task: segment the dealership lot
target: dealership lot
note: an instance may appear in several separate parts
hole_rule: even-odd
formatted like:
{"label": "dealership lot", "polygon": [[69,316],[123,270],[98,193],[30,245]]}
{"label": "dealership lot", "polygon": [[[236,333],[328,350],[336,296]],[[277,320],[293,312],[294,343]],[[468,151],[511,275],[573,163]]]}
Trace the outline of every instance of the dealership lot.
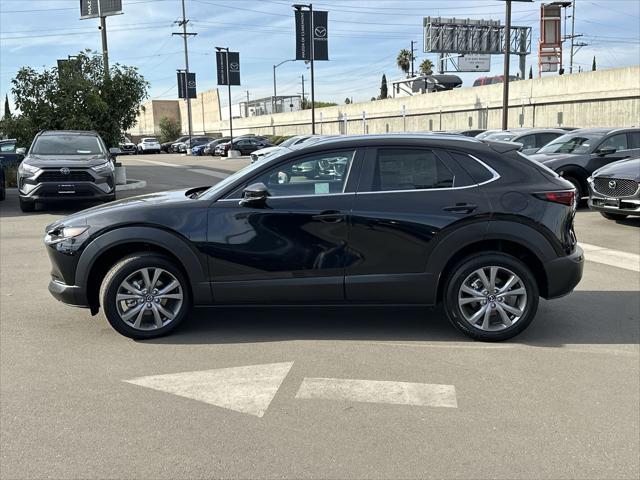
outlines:
{"label": "dealership lot", "polygon": [[[586,253],[585,276],[573,295],[554,301],[541,301],[539,314],[529,329],[509,343],[485,344],[469,341],[451,328],[440,310],[381,308],[222,308],[197,310],[183,327],[170,337],[136,343],[115,333],[101,317],[57,303],[47,291],[49,264],[42,242],[44,225],[79,208],[73,204],[25,215],[18,211],[16,191],[0,204],[1,282],[0,364],[2,429],[0,474],[3,478],[48,477],[134,478],[215,477],[240,478],[443,478],[637,478],[639,474],[640,390],[640,224],[638,219],[615,223],[583,208],[577,213],[576,231]],[[213,183],[246,164],[249,160],[169,155],[123,157],[128,177],[147,181],[145,189],[122,192],[119,197]]]}

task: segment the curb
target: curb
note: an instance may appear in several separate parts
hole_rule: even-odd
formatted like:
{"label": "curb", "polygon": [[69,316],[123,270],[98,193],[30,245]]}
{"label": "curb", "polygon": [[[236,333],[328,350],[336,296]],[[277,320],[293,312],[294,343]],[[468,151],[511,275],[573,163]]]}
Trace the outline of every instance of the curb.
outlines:
{"label": "curb", "polygon": [[123,185],[116,185],[116,192],[123,191],[132,190],[146,187],[147,183],[147,182],[143,180],[139,180],[131,179],[132,180],[127,180],[127,184]]}

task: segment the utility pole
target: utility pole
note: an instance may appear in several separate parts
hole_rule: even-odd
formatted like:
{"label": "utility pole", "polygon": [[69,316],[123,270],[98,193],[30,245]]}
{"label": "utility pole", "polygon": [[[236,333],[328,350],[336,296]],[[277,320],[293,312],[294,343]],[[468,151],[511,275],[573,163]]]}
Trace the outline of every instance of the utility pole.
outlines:
{"label": "utility pole", "polygon": [[302,74],[301,77],[301,88],[302,86],[301,94],[302,96],[301,109],[304,109],[305,101],[305,83],[304,74]]}
{"label": "utility pole", "polygon": [[246,98],[245,113],[245,117],[248,117],[249,115],[249,105],[250,93],[247,89],[246,94]]}
{"label": "utility pole", "polygon": [[510,48],[511,38],[510,34],[511,26],[511,0],[506,0],[506,15],[504,41],[504,67],[503,90],[502,124],[502,130],[507,130],[508,126],[509,85],[510,61]]}
{"label": "utility pole", "polygon": [[[186,18],[186,13],[185,0],[182,0],[182,20],[177,22],[176,23],[183,28],[183,32],[179,33],[171,33],[174,35],[182,36],[184,43],[185,65],[185,86],[188,80],[189,70],[188,43],[188,37],[198,35],[195,33],[187,32],[187,25],[189,21]],[[191,138],[193,134],[191,100],[189,97],[187,87],[187,93],[186,97],[187,105],[188,127],[189,144],[191,144]],[[189,153],[190,148],[186,151]]]}
{"label": "utility pole", "polygon": [[572,5],[572,27],[571,38],[570,61],[570,74],[573,73],[574,50],[575,42],[575,20],[576,6],[576,2],[577,1],[573,0]]}
{"label": "utility pole", "polygon": [[414,72],[414,58],[415,60],[414,53],[414,44],[416,43],[415,41],[411,41],[411,75],[412,79],[415,75]]}

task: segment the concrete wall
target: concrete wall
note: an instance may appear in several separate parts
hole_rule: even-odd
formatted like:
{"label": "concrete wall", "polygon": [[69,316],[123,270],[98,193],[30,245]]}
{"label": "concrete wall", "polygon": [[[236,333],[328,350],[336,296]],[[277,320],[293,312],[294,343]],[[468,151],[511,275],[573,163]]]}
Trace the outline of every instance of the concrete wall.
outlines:
{"label": "concrete wall", "polygon": [[165,117],[181,123],[181,114],[178,100],[151,100],[144,103],[143,107],[139,113],[137,124],[128,132],[132,137],[137,138],[144,136],[156,136],[160,134],[159,125],[160,120]]}
{"label": "concrete wall", "polygon": [[[510,93],[509,127],[549,127],[564,126],[587,127],[627,126],[640,125],[640,66],[520,81],[511,84]],[[383,133],[387,132],[448,130],[472,128],[501,128],[502,85],[490,85],[444,92],[325,108],[316,110],[317,133],[332,134]],[[306,110],[267,116],[234,119],[234,134],[248,133],[290,135],[310,132],[311,111]],[[228,121],[223,120],[212,128],[228,135]],[[342,119],[346,114],[347,120],[346,132]],[[404,120],[401,113],[404,104],[406,115]],[[361,120],[365,111],[366,121]]]}
{"label": "concrete wall", "polygon": [[[211,90],[199,93],[197,98],[191,100],[192,116],[192,128],[194,134],[198,134],[213,133],[219,131],[221,116],[218,89]],[[182,131],[186,134],[188,131],[187,105],[185,101],[178,101],[182,122]]]}

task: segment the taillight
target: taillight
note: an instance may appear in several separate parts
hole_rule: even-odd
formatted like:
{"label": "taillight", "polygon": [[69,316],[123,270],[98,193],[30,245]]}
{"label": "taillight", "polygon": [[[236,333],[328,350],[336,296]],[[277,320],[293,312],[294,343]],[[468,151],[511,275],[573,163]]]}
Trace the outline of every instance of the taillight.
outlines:
{"label": "taillight", "polygon": [[576,194],[575,190],[562,190],[564,191],[559,191],[541,192],[534,194],[537,198],[555,203],[557,203],[572,207],[575,205],[576,198]]}

